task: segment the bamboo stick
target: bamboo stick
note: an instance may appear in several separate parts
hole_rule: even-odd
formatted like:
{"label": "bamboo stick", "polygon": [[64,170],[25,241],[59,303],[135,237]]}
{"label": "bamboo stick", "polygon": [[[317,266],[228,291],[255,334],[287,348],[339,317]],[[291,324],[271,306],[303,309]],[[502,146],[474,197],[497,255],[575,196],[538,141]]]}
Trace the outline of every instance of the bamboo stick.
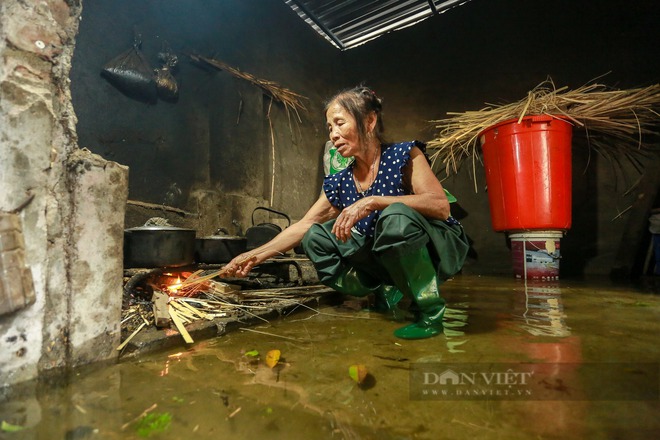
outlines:
{"label": "bamboo stick", "polygon": [[170,300],[169,305],[175,309],[180,316],[189,321],[193,321],[198,319],[198,316],[197,316],[177,302],[175,301],[171,301]]}
{"label": "bamboo stick", "polygon": [[146,324],[145,322],[142,322],[135,331],[120,344],[116,349],[117,351],[121,351],[130,341],[137,333],[139,333]]}
{"label": "bamboo stick", "polygon": [[185,342],[189,344],[194,342],[194,341],[186,329],[182,320],[173,307],[170,307],[169,309],[172,320],[182,336]]}

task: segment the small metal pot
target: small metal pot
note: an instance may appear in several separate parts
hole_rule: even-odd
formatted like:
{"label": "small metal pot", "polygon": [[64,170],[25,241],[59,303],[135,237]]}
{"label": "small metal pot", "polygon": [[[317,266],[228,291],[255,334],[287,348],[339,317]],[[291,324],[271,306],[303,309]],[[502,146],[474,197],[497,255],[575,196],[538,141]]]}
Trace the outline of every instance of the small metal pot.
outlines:
{"label": "small metal pot", "polygon": [[215,264],[226,263],[230,261],[236,256],[246,251],[247,243],[247,238],[240,236],[218,235],[214,235],[195,239],[195,261],[199,263]]}
{"label": "small metal pot", "polygon": [[176,267],[194,264],[195,239],[196,230],[176,227],[149,226],[125,229],[124,240],[124,267],[131,268]]}

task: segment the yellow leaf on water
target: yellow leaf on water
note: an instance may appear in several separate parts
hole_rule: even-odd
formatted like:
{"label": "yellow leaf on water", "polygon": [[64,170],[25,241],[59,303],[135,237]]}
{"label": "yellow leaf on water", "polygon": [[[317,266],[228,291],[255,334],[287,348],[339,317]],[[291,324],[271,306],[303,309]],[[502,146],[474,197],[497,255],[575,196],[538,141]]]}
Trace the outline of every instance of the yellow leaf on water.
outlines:
{"label": "yellow leaf on water", "polygon": [[268,367],[271,368],[275,367],[279,361],[281,354],[280,350],[275,349],[269,351],[266,356],[265,362]]}
{"label": "yellow leaf on water", "polygon": [[362,384],[367,377],[368,373],[366,366],[360,364],[355,365],[351,365],[349,368],[349,375],[353,380],[359,384]]}

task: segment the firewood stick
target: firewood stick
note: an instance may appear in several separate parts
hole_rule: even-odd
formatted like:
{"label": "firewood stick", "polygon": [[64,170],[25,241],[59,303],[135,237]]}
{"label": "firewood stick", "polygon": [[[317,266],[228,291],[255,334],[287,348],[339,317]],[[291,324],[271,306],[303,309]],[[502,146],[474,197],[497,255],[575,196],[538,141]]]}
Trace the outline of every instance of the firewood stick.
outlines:
{"label": "firewood stick", "polygon": [[198,317],[196,316],[188,310],[183,307],[176,301],[170,301],[169,305],[175,308],[178,314],[183,318],[189,320],[189,321],[198,319]]}
{"label": "firewood stick", "polygon": [[117,347],[116,351],[121,351],[130,341],[146,324],[144,321],[128,338]]}
{"label": "firewood stick", "polygon": [[150,407],[148,408],[144,411],[138,416],[132,420],[122,425],[121,430],[122,430],[126,429],[129,425],[139,420],[151,411],[155,409],[157,406],[156,402]]}
{"label": "firewood stick", "polygon": [[169,310],[172,320],[182,336],[185,342],[190,344],[194,342],[194,341],[186,329],[180,317],[174,308],[170,306]]}
{"label": "firewood stick", "polygon": [[[190,277],[183,282],[182,287],[187,287],[207,281],[218,276],[222,275],[226,273],[226,266],[211,273],[198,278],[194,278],[193,280],[190,280]],[[250,256],[238,261],[237,264],[240,265],[255,257],[254,256]]]}
{"label": "firewood stick", "polygon": [[190,312],[199,316],[200,318],[205,319],[209,319],[208,314],[190,305],[184,301],[175,301],[179,304],[190,311]]}

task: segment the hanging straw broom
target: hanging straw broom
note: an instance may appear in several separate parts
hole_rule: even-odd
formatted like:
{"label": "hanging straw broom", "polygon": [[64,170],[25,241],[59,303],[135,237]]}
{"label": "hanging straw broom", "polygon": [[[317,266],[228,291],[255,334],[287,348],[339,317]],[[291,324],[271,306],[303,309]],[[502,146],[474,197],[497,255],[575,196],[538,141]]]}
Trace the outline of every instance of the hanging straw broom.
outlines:
{"label": "hanging straw broom", "polygon": [[290,90],[272,81],[259,78],[252,74],[240,70],[227,64],[221,60],[190,54],[190,58],[195,62],[205,64],[219,70],[225,71],[237,78],[245,80],[262,89],[265,93],[276,101],[282,103],[288,111],[290,110],[294,112],[299,122],[301,121],[299,111],[304,111],[307,109],[302,101],[308,98]]}

